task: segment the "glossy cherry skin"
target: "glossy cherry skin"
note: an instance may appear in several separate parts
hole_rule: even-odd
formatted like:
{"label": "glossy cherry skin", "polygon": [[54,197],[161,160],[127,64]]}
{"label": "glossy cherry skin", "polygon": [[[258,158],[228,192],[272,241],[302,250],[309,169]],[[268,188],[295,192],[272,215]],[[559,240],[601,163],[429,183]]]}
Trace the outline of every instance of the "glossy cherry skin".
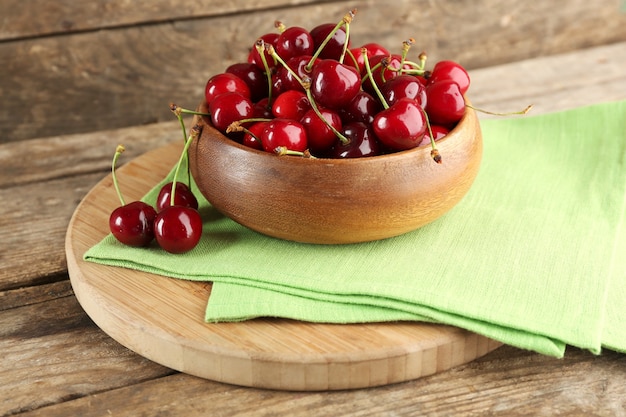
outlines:
{"label": "glossy cherry skin", "polygon": [[372,95],[364,91],[359,91],[355,97],[341,110],[341,115],[342,119],[345,123],[356,122],[363,122],[369,124],[371,124],[376,114],[382,110],[382,106],[379,100],[375,99]]}
{"label": "glossy cherry skin", "polygon": [[[248,57],[248,62],[253,63],[263,71],[265,71],[265,67],[262,59],[256,47],[256,42],[251,48]],[[258,40],[262,40],[266,44],[273,45],[271,46],[275,47],[278,40],[279,34],[273,32],[262,35]],[[277,64],[272,56],[264,49],[263,53],[267,64],[269,68],[274,68]]]}
{"label": "glossy cherry skin", "polygon": [[309,31],[301,27],[293,26],[285,29],[278,37],[275,48],[278,55],[285,61],[295,56],[308,55],[312,55],[314,52],[314,42]]}
{"label": "glossy cherry skin", "polygon": [[253,118],[262,118],[269,119],[274,117],[272,113],[272,107],[269,102],[269,98],[267,96],[253,104]]}
{"label": "glossy cherry skin", "polygon": [[420,106],[425,107],[427,98],[425,86],[413,75],[402,74],[397,76],[383,84],[380,88],[381,92],[390,107],[402,98],[408,98],[416,100]]}
{"label": "glossy cherry skin", "polygon": [[[175,198],[174,205],[179,206],[184,206],[198,209],[198,200],[190,189],[188,185],[182,182],[177,181],[174,198]],[[157,197],[156,204],[156,208],[158,212],[171,205],[171,196],[173,183],[169,182],[162,187]]]}
{"label": "glossy cherry skin", "polygon": [[324,120],[321,119],[316,112],[312,109],[306,112],[300,121],[306,131],[309,149],[313,155],[318,156],[322,155],[329,151],[337,139],[336,135],[329,125],[338,131],[342,131],[342,122],[338,113],[329,109],[321,108],[319,110]]}
{"label": "glossy cherry skin", "polygon": [[282,118],[300,120],[309,109],[311,109],[311,105],[305,93],[299,90],[288,90],[278,96],[273,103],[272,108],[272,114],[277,118]]}
{"label": "glossy cherry skin", "polygon": [[443,60],[436,63],[433,68],[428,79],[428,85],[443,80],[450,80],[456,82],[458,85],[462,94],[465,94],[469,88],[470,84],[470,79],[469,75],[463,66],[453,61]]}
{"label": "glossy cherry skin", "polygon": [[254,103],[265,97],[267,97],[268,93],[267,79],[263,71],[259,67],[252,63],[236,63],[228,66],[225,72],[235,75],[243,80],[247,84],[250,91],[250,98]]}
{"label": "glossy cherry skin", "polygon": [[330,155],[333,158],[356,158],[380,155],[381,151],[380,145],[371,126],[362,122],[354,122],[345,125],[341,133],[351,141],[345,145],[341,141],[337,141]]}
{"label": "glossy cherry skin", "polygon": [[365,69],[364,58],[361,49],[365,48],[366,52],[366,56],[370,59],[374,56],[389,56],[390,52],[387,48],[377,43],[367,43],[358,48],[350,49],[351,55],[357,61],[355,62],[351,57],[345,59],[345,64],[352,66],[358,69],[358,70],[361,75],[365,74]]}
{"label": "glossy cherry skin", "polygon": [[220,73],[211,77],[207,82],[205,88],[205,99],[208,105],[219,95],[230,92],[237,92],[248,98],[251,97],[250,89],[244,80],[233,74],[229,73]]}
{"label": "glossy cherry skin", "polygon": [[438,124],[446,126],[453,126],[461,119],[465,112],[465,102],[459,86],[456,82],[449,80],[443,80],[430,84],[426,87],[427,99],[426,111],[432,124]]}
{"label": "glossy cherry skin", "polygon": [[[431,129],[433,137],[435,142],[445,137],[449,133],[449,129],[443,126],[437,125],[431,125]],[[427,131],[422,141],[419,146],[430,145],[430,135],[428,131]]]}
{"label": "glossy cherry skin", "polygon": [[254,115],[254,106],[250,99],[236,92],[229,92],[217,96],[209,105],[209,112],[211,115],[211,121],[214,127],[224,133],[228,127],[232,122],[250,118]]}
{"label": "glossy cherry skin", "polygon": [[177,254],[186,252],[196,247],[202,235],[202,220],[199,212],[195,209],[188,207],[174,206],[170,206],[158,213],[154,223],[154,229],[155,237],[159,246],[168,252]]}
{"label": "glossy cherry skin", "polygon": [[[346,34],[345,29],[341,26],[333,35],[318,55],[320,59],[330,59],[339,60],[343,51],[346,40]],[[314,43],[314,48],[316,52],[326,38],[332,31],[336,25],[335,23],[324,23],[326,24],[321,24],[313,28],[310,33]],[[348,39],[348,48],[350,47],[350,43]]]}
{"label": "glossy cherry skin", "polygon": [[387,109],[380,112],[375,118],[372,126],[376,135],[382,144],[386,147],[397,151],[409,149],[419,146],[427,130],[427,126],[424,111],[415,100],[404,98],[399,100],[392,106]]}
{"label": "glossy cherry skin", "polygon": [[[388,55],[374,55],[369,61],[373,79],[379,88],[380,88],[388,81],[398,76],[400,73],[399,71],[401,67],[402,59],[400,55],[396,54],[392,54]],[[372,85],[371,79],[367,78],[363,83],[364,90],[373,94],[375,90]],[[406,65],[405,64],[404,69],[410,69],[410,66]],[[386,68],[384,65],[384,60],[386,63]]]}
{"label": "glossy cherry skin", "polygon": [[290,150],[304,152],[308,147],[308,143],[305,129],[300,122],[289,119],[278,118],[267,122],[260,136],[263,145],[263,149],[268,152],[274,153],[278,147],[284,147]]}
{"label": "glossy cherry skin", "polygon": [[257,122],[248,127],[248,132],[245,132],[242,139],[242,144],[248,147],[259,150],[263,150],[263,145],[260,138],[267,122],[263,121],[261,122]]}
{"label": "glossy cherry skin", "polygon": [[[283,66],[280,66],[272,77],[273,90],[276,95],[289,90],[298,90],[304,92],[304,88],[301,83],[297,80],[289,70]],[[310,77],[310,72],[306,68],[313,56],[305,55],[301,55],[290,58],[286,62],[287,66],[302,79],[306,77]],[[318,59],[314,60],[314,64],[320,61]]]}
{"label": "glossy cherry skin", "polygon": [[117,240],[126,245],[139,247],[148,245],[154,238],[154,230],[153,226],[157,213],[155,209],[146,203],[139,201],[135,201],[115,209],[111,214],[109,220],[109,227],[112,234]]}
{"label": "glossy cherry skin", "polygon": [[361,79],[356,69],[353,67],[342,64],[334,60],[327,59],[321,60],[312,68],[311,83],[311,93],[318,104],[329,109],[338,110],[347,105],[360,90]]}

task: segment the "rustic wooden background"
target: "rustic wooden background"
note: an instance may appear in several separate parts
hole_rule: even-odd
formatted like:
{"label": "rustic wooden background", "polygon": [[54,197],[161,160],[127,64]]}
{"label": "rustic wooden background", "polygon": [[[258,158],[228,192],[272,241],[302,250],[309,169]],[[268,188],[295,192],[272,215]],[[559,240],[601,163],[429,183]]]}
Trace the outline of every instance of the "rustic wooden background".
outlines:
{"label": "rustic wooden background", "polygon": [[351,8],[359,9],[351,29],[355,44],[375,41],[398,51],[403,38],[414,37],[417,41],[415,49],[428,51],[432,63],[439,58],[455,59],[471,69],[626,40],[626,6],[624,0],[564,0],[560,1],[476,0],[397,0],[383,3],[379,0],[332,1],[290,0],[225,1],[217,0],[175,1],[167,0],[103,0],[81,1],[3,0],[0,4],[0,143],[42,137],[85,132],[165,121],[172,117],[167,105],[172,101],[191,108],[201,99],[206,79],[232,63],[245,59],[248,49],[260,34],[274,30],[273,22],[278,19],[289,25],[311,27],[319,23],[336,22]]}

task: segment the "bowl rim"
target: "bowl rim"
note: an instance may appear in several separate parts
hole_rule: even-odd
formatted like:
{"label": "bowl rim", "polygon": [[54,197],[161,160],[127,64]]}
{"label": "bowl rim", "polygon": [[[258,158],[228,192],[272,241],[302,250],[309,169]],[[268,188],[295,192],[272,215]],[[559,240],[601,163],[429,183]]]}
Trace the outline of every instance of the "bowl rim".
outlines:
{"label": "bowl rim", "polygon": [[[367,161],[371,161],[371,163],[380,163],[392,159],[397,159],[410,158],[416,156],[426,156],[432,160],[430,153],[431,149],[431,144],[426,144],[421,146],[405,150],[379,155],[355,158],[338,158],[320,157],[310,158],[285,155],[291,163],[296,164],[318,165],[339,164],[351,165],[362,164]],[[261,158],[276,158],[280,156],[269,152],[252,148],[239,143],[226,135],[214,127],[207,116],[201,115],[196,115],[194,121],[194,125],[201,119],[202,131],[199,138],[204,134],[205,125],[214,131],[211,135],[214,140],[218,140],[244,152],[248,152]],[[476,112],[472,107],[467,105],[469,101],[465,99],[466,104],[464,113],[462,117],[446,136],[437,141],[436,144],[444,146],[448,141],[457,139],[460,126],[466,123],[469,117],[476,117]],[[207,107],[206,102],[204,99],[198,107],[197,111],[206,113]]]}

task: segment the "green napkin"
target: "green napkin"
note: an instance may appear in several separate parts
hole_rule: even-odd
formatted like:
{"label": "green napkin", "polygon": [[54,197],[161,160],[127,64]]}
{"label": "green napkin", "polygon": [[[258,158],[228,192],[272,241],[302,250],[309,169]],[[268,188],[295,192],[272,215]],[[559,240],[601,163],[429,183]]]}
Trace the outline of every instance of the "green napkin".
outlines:
{"label": "green napkin", "polygon": [[[602,346],[626,352],[626,332],[619,326],[626,315],[622,300],[626,294],[626,220],[626,101],[596,105],[552,114],[481,121],[484,138],[484,156],[479,175],[467,196],[445,216],[425,227],[398,237],[374,242],[339,246],[302,244],[267,237],[247,229],[220,215],[205,200],[200,203],[205,222],[202,241],[194,250],[182,255],[170,255],[156,248],[125,248],[109,235],[85,254],[85,260],[147,271],[181,279],[214,281],[205,319],[212,322],[245,320],[261,316],[284,317],[308,321],[340,323],[409,320],[440,322],[465,328],[511,345],[560,357],[568,344],[600,353]],[[160,184],[144,198],[153,202]]]}

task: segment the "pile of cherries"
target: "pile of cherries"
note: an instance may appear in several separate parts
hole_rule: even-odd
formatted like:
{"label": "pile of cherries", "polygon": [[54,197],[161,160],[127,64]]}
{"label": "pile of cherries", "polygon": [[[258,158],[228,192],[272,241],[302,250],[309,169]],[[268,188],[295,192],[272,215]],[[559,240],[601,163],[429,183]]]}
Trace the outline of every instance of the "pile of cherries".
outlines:
{"label": "pile of cherries", "polygon": [[452,61],[438,61],[430,71],[426,69],[426,54],[420,53],[417,61],[408,60],[408,52],[414,40],[403,41],[401,53],[393,53],[378,43],[369,43],[353,48],[349,36],[350,23],[356,10],[346,14],[338,24],[328,23],[319,25],[310,30],[297,26],[287,27],[276,21],[277,31],[262,35],[251,48],[247,61],[231,65],[223,72],[213,76],[206,82],[205,97],[212,125],[223,133],[246,146],[278,154],[297,154],[326,158],[347,158],[371,156],[401,151],[431,143],[434,161],[441,162],[441,157],[436,150],[435,142],[446,135],[458,122],[465,112],[464,96],[470,85],[469,75],[462,66]]}
{"label": "pile of cherries", "polygon": [[446,135],[461,120],[466,108],[464,96],[470,85],[469,76],[463,67],[453,61],[438,61],[430,71],[425,68],[426,55],[421,53],[416,62],[406,59],[413,40],[404,41],[401,53],[395,54],[375,42],[352,48],[348,30],[356,10],[346,14],[339,23],[322,24],[309,31],[298,26],[286,27],[279,22],[275,25],[278,31],[262,35],[251,48],[247,61],[231,65],[222,73],[213,76],[206,82],[205,97],[209,113],[199,113],[170,105],[182,124],[185,143],[172,180],[161,188],[155,207],[139,200],[126,204],[119,188],[115,173],[116,162],[124,148],[118,145],[112,164],[112,176],[121,204],[110,216],[109,229],[118,241],[131,246],[149,246],[154,239],[161,248],[171,253],[185,253],[197,245],[202,234],[202,220],[198,210],[198,201],[187,184],[176,181],[191,142],[199,136],[199,126],[194,126],[188,137],[182,118],[182,113],[208,115],[213,126],[234,140],[252,148],[282,155],[296,155],[318,158],[358,158],[396,152],[430,144],[432,158],[439,164],[441,160],[435,142]]}

